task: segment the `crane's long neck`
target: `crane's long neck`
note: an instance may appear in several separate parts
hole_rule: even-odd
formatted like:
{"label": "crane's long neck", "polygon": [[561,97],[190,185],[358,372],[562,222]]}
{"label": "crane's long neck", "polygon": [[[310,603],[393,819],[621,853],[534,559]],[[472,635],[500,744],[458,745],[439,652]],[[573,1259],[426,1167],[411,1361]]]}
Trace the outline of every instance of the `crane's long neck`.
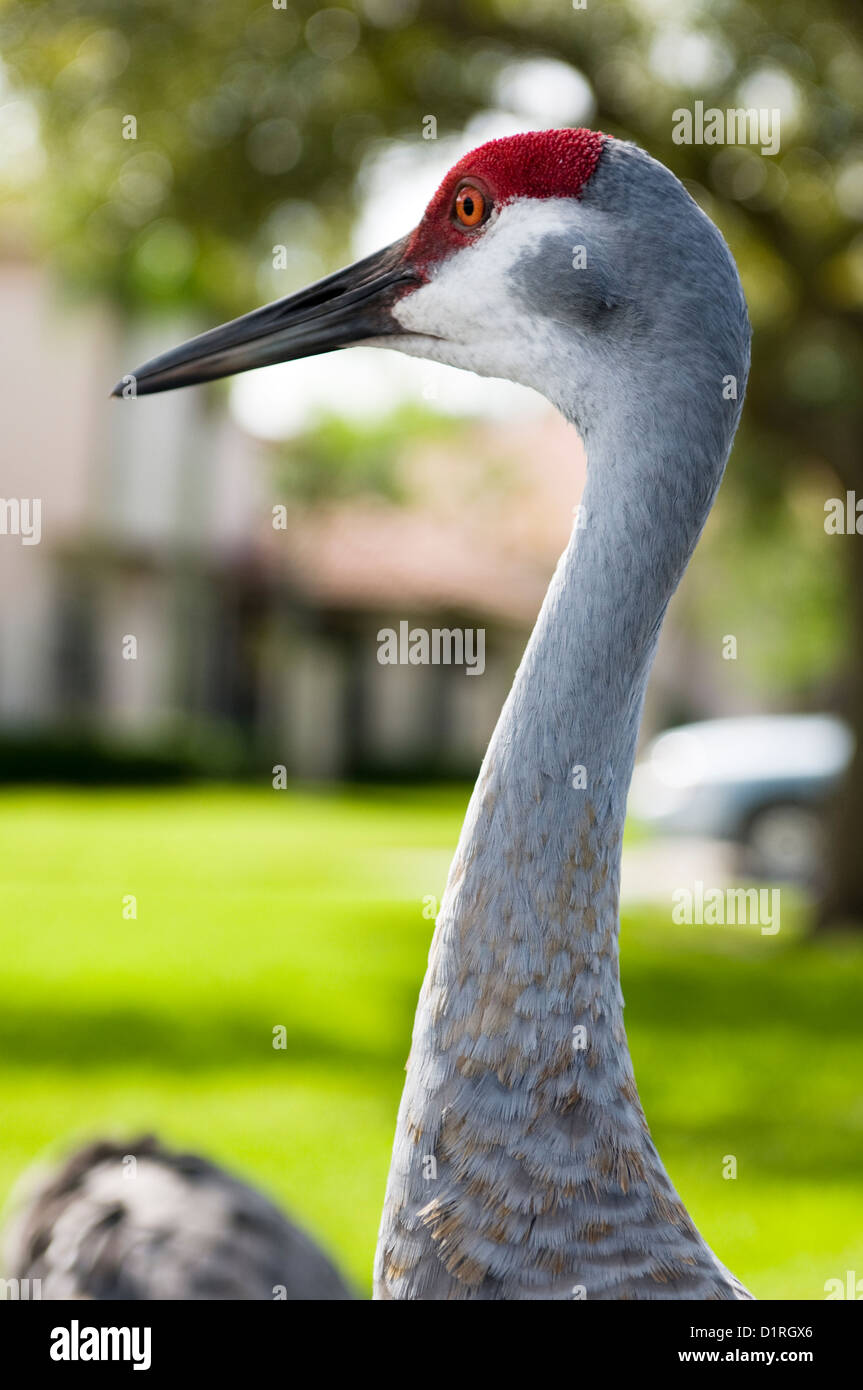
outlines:
{"label": "crane's long neck", "polygon": [[[576,526],[550,585],[537,624],[489,747],[469,808],[438,922],[415,1045],[442,1050],[470,1073],[489,1067],[503,1086],[539,1084],[542,1075],[548,1102],[564,1098],[572,1079],[573,1051],[583,1050],[578,1091],[611,1102],[631,1072],[623,1031],[617,962],[619,868],[625,808],[647,680],[664,612],[688,560],[718,485],[722,460],[676,460],[664,453],[651,457],[649,439],[641,437],[636,487],[617,436],[592,448],[586,491]],[[560,1065],[560,1094],[549,1074],[550,1053]],[[697,481],[695,493],[680,480]]]}
{"label": "crane's long neck", "polygon": [[623,822],[644,693],[664,612],[692,551],[721,477],[729,439],[670,456],[633,425],[632,430],[592,440],[582,513],[558,566],[479,775],[442,902],[416,1019],[378,1250],[377,1291],[383,1297],[570,1296],[574,1269],[590,1270],[591,1296],[613,1296],[614,1256],[666,1279],[673,1250],[683,1279],[714,1278],[718,1264],[691,1225],[651,1142],[637,1094],[624,1030],[618,966],[618,892]]}

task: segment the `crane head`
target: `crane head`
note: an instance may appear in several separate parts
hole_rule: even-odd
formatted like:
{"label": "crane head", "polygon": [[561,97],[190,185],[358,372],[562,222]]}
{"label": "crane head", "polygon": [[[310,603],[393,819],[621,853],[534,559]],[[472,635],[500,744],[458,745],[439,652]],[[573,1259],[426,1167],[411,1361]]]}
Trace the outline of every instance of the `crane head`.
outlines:
{"label": "crane head", "polygon": [[[689,349],[696,334],[737,363],[748,357],[748,328],[736,270],[718,232],[670,172],[638,148],[586,129],[559,129],[492,140],[463,157],[447,174],[414,231],[382,250],[306,288],[205,333],[149,361],[115,386],[114,395],[145,395],[358,344],[387,347],[537,388],[580,424],[573,400],[614,396],[617,383],[607,378],[623,358],[630,374],[639,357],[648,373],[675,348]],[[737,317],[727,342],[728,313],[713,333],[711,304],[730,297]],[[606,373],[600,384],[595,377],[597,362]]]}
{"label": "crane head", "polygon": [[[481,259],[487,275],[494,275],[514,238],[501,233],[502,220],[525,201],[577,198],[600,158],[604,137],[589,130],[563,129],[492,140],[463,157],[447,174],[414,231],[381,251],[302,290],[204,334],[149,361],[132,374],[138,396],[223,377],[261,366],[368,342],[431,356],[441,356],[445,324],[450,293],[422,295],[422,317],[433,321],[429,331],[413,331],[404,320],[407,300],[437,282],[443,269],[458,263],[460,275],[475,276]],[[121,381],[113,394],[129,394]]]}

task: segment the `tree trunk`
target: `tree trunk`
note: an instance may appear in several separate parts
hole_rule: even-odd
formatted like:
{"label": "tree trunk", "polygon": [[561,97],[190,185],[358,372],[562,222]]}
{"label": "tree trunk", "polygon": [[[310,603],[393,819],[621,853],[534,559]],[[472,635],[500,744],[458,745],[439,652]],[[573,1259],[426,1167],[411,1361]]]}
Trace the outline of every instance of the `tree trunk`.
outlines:
{"label": "tree trunk", "polygon": [[837,542],[848,546],[849,652],[843,713],[857,742],[851,765],[829,807],[825,886],[816,917],[816,930],[863,930],[863,536],[836,537]]}

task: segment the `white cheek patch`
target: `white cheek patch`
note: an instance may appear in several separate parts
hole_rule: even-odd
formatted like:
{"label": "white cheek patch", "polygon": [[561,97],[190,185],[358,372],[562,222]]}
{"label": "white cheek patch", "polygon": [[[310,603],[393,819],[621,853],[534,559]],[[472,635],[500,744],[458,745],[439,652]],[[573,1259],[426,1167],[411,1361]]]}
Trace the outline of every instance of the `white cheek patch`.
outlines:
{"label": "white cheek patch", "polygon": [[566,204],[556,200],[519,199],[501,209],[482,235],[440,263],[429,282],[404,297],[393,309],[393,316],[412,337],[381,339],[382,346],[394,346],[405,352],[472,370],[482,375],[502,376],[529,386],[536,384],[538,368],[546,368],[553,347],[551,327],[539,317],[532,317],[513,290],[516,263],[540,239],[557,233],[566,236]]}

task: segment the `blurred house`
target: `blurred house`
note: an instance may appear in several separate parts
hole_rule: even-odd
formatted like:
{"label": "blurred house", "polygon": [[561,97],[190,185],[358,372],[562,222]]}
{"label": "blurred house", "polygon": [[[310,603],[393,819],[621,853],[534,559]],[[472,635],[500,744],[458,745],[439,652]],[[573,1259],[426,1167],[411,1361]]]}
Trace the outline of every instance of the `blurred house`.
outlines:
{"label": "blurred house", "polygon": [[[280,495],[270,452],[232,423],[220,391],[191,390],[135,401],[109,401],[108,393],[121,369],[194,332],[195,324],[165,320],[127,332],[105,308],[60,301],[46,272],[25,258],[0,262],[0,315],[16,329],[0,340],[0,392],[3,421],[0,497],[41,501],[41,538],[36,545],[15,534],[0,535],[0,732],[11,734],[70,729],[147,742],[185,735],[207,747],[207,735],[233,734],[247,757],[308,777],[469,770],[476,766],[507,690],[557,556],[565,543],[582,483],[569,432],[552,418],[541,426],[483,430],[481,453],[505,456],[513,487],[484,498],[481,477],[439,449],[411,461],[421,501],[403,508],[372,499],[302,512]],[[405,621],[424,628],[483,627],[486,667],[480,679],[458,666],[380,665],[377,633]],[[274,529],[272,508],[286,500],[287,527]],[[136,638],[137,656],[127,660],[128,637]]]}

